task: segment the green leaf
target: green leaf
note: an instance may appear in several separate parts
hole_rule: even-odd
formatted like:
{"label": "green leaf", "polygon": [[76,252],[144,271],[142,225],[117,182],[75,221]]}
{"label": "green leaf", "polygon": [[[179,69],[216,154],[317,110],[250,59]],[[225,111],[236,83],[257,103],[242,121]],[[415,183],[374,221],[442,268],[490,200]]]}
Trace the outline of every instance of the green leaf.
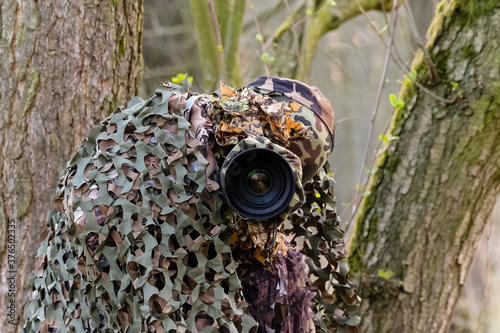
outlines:
{"label": "green leaf", "polygon": [[308,15],[312,15],[312,13],[313,13],[311,9],[309,9],[311,8],[307,9],[306,14]]}
{"label": "green leaf", "polygon": [[385,270],[379,269],[378,271],[378,275],[384,279],[387,280],[391,278],[394,274],[394,272],[390,270]]}
{"label": "green leaf", "polygon": [[337,5],[336,1],[332,0],[328,0],[327,3],[328,5],[333,6],[337,6]]}
{"label": "green leaf", "polygon": [[223,52],[223,45],[217,45],[217,48],[220,54],[221,53]]}
{"label": "green leaf", "polygon": [[382,134],[378,136],[379,140],[386,142],[389,141],[393,141],[399,138],[398,136],[393,136],[392,134],[386,135],[382,135]]}
{"label": "green leaf", "polygon": [[378,31],[380,35],[381,34],[382,34],[387,31],[388,27],[387,23],[386,25],[385,25]]}
{"label": "green leaf", "polygon": [[175,77],[171,78],[171,82],[174,83],[178,84],[182,83],[182,81],[186,79],[190,82],[193,82],[193,77],[188,75],[188,73],[177,73]]}
{"label": "green leaf", "polygon": [[255,38],[256,38],[257,41],[262,42],[264,39],[262,35],[260,34],[256,34]]}
{"label": "green leaf", "polygon": [[389,100],[392,106],[395,107],[396,107],[397,103],[397,96],[394,94],[390,94],[389,96]]}
{"label": "green leaf", "polygon": [[401,108],[405,106],[405,105],[404,101],[400,100],[398,100],[397,96],[394,94],[390,94],[389,97],[390,104],[395,108]]}
{"label": "green leaf", "polygon": [[409,76],[412,80],[416,80],[417,76],[417,71],[413,69],[409,74]]}
{"label": "green leaf", "polygon": [[270,58],[270,57],[269,53],[265,52],[261,54],[261,60],[264,62],[268,62]]}
{"label": "green leaf", "polygon": [[373,192],[370,191],[366,191],[361,195],[364,197],[370,196],[369,195]]}

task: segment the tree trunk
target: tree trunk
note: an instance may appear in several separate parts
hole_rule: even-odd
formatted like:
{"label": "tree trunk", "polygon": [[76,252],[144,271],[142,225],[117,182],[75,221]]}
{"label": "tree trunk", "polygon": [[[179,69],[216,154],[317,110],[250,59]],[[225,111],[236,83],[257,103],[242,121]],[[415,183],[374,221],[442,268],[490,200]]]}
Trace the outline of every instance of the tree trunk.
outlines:
{"label": "tree trunk", "polygon": [[[371,182],[371,194],[365,200],[356,224],[355,235],[350,247],[352,269],[359,274],[363,301],[361,309],[361,332],[447,332],[452,313],[466,278],[481,235],[500,190],[500,52],[497,45],[500,35],[500,4],[496,1],[445,0],[438,5],[435,18],[429,30],[430,41],[427,46],[431,61],[419,53],[412,66],[418,72],[418,81],[428,85],[434,94],[452,100],[446,103],[417,88],[413,83],[406,83],[400,97],[407,105],[397,110],[390,133],[398,139],[390,143],[378,163],[378,169]],[[435,67],[439,78],[432,80],[430,67]]]}
{"label": "tree trunk", "polygon": [[[201,69],[203,74],[203,85],[205,89],[212,90],[218,89],[221,80],[233,87],[240,87],[243,85],[239,59],[239,41],[242,31],[246,4],[246,0],[213,0],[216,13],[216,19],[211,12],[210,0],[190,0],[190,6],[197,35],[198,49]],[[218,34],[220,34],[222,45],[218,44]],[[223,72],[228,76],[224,78]]]}
{"label": "tree trunk", "polygon": [[0,194],[0,307],[2,314],[0,322],[0,332],[16,332],[24,323],[25,304],[31,295],[29,280],[39,244],[39,236],[45,225],[44,220],[46,213],[52,205],[59,174],[83,137],[94,124],[114,110],[120,102],[130,99],[138,89],[142,68],[141,45],[142,23],[142,1],[92,1],[58,0],[46,1],[2,0],[0,12],[0,28],[2,32],[0,50],[1,67],[0,74],[0,173],[3,185]]}

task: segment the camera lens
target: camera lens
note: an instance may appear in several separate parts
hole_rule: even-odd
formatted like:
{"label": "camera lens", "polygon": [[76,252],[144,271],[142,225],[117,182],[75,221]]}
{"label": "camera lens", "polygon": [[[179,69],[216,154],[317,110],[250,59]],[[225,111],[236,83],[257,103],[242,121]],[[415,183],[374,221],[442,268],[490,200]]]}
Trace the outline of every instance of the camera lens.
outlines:
{"label": "camera lens", "polygon": [[272,150],[265,148],[253,148],[242,151],[229,161],[226,161],[223,166],[222,185],[228,204],[242,217],[261,220],[270,218],[278,215],[286,209],[290,202],[295,191],[295,178],[292,168],[284,158],[278,153]]}
{"label": "camera lens", "polygon": [[264,169],[254,169],[248,174],[247,179],[247,185],[249,189],[253,192],[258,195],[260,194],[264,194],[268,192],[270,188],[272,183],[272,179],[269,173]]}

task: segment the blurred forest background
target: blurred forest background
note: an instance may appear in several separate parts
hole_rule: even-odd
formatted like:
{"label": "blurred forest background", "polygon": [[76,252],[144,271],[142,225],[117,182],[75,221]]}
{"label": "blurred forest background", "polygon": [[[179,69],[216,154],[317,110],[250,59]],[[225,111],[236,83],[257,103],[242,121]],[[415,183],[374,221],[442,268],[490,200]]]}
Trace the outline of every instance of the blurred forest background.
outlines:
{"label": "blurred forest background", "polygon": [[[363,168],[364,154],[387,47],[381,41],[390,32],[388,13],[381,11],[371,11],[341,24],[339,28],[328,33],[321,39],[312,65],[310,83],[317,86],[332,103],[335,111],[336,135],[335,149],[330,161],[337,182],[335,190],[339,209],[344,224],[352,218],[353,198],[363,192],[359,181]],[[147,97],[164,81],[172,79],[180,73],[187,73],[194,78],[193,87],[195,91],[210,91],[203,83],[196,37],[189,1],[181,0],[164,1],[160,0],[146,0],[144,4],[144,19],[143,50],[145,69],[140,89],[141,98]],[[500,240],[500,204],[497,203],[481,241],[468,279],[454,314],[451,332],[500,332],[500,285],[495,282],[500,281],[500,247],[495,246]],[[266,63],[273,60],[272,46],[266,43],[286,17],[304,1],[281,1],[247,0],[239,51],[243,83],[247,84],[258,76],[266,74]],[[402,6],[394,37],[394,49],[404,63],[409,66],[417,48],[425,41],[425,33],[432,19],[437,0],[422,0],[406,3]],[[390,62],[368,149],[368,153],[375,152],[393,111],[389,98],[389,94],[397,94],[401,81],[408,72]]]}

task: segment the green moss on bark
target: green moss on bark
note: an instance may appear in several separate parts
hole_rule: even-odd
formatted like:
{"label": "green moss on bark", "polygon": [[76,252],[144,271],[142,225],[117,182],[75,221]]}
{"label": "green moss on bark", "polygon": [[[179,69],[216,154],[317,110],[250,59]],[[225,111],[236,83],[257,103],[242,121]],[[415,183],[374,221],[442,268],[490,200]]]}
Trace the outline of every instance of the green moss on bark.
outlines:
{"label": "green moss on bark", "polygon": [[119,44],[119,51],[118,53],[120,57],[123,57],[125,55],[126,39],[126,35],[124,34],[120,37]]}
{"label": "green moss on bark", "polygon": [[32,186],[29,169],[29,164],[27,160],[22,160],[22,164],[19,168],[19,171],[15,181],[14,192],[19,202],[17,209],[17,218],[19,219],[23,217],[27,212],[30,206],[31,201],[32,197]]}

